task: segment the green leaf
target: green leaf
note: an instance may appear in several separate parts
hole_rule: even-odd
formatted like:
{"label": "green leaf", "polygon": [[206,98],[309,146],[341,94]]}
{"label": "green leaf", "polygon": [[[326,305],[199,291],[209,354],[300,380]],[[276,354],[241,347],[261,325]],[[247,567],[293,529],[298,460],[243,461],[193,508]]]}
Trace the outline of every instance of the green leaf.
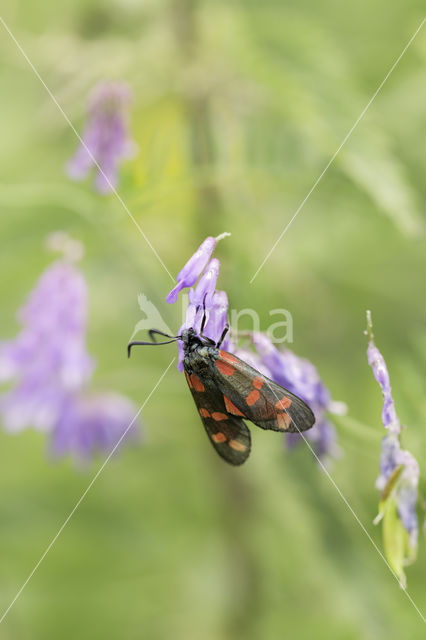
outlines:
{"label": "green leaf", "polygon": [[416,554],[416,549],[412,549],[410,546],[409,534],[405,529],[398,515],[397,507],[394,500],[388,500],[383,519],[383,535],[384,549],[387,560],[399,579],[402,588],[406,589],[406,577],[403,568],[415,560]]}
{"label": "green leaf", "polygon": [[403,469],[401,465],[392,472],[381,495],[378,514],[374,520],[374,524],[378,524],[379,520],[383,520],[383,540],[385,556],[391,567],[397,576],[402,588],[406,589],[406,577],[403,568],[415,560],[416,554],[416,549],[410,546],[410,538],[399,517],[394,492]]}
{"label": "green leaf", "polygon": [[384,513],[383,522],[383,537],[384,549],[387,560],[398,577],[402,588],[406,588],[406,577],[403,568],[404,564],[405,548],[406,546],[404,533],[407,535],[398,516],[396,504],[393,500],[387,502],[386,508]]}

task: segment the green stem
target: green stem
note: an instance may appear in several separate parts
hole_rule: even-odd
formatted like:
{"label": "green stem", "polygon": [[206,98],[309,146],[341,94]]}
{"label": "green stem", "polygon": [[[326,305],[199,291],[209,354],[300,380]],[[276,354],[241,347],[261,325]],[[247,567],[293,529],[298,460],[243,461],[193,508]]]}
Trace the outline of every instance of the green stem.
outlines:
{"label": "green stem", "polygon": [[[211,98],[209,90],[192,85],[183,97],[183,105],[188,121],[191,162],[193,166],[193,174],[200,171],[207,177],[203,180],[194,180],[195,202],[196,200],[195,213],[197,224],[202,234],[216,236],[222,229],[221,213],[223,209],[222,199],[214,175],[216,160],[211,112]],[[197,12],[198,4],[197,0],[172,0],[172,24],[182,69],[188,68],[199,57],[200,47],[199,31],[197,20]]]}
{"label": "green stem", "polygon": [[382,429],[378,430],[355,419],[347,415],[340,416],[334,415],[332,420],[337,423],[341,429],[361,439],[366,439],[373,440],[377,442],[381,441],[385,433]]}
{"label": "green stem", "polygon": [[[223,529],[227,554],[226,568],[229,574],[227,582],[229,607],[226,619],[226,636],[233,640],[242,639],[247,640],[252,637],[256,619],[256,606],[258,602],[259,581],[259,568],[252,550],[248,533],[253,527],[253,508],[251,491],[244,479],[242,470],[229,467],[221,461],[214,460],[214,474],[223,502]],[[213,176],[216,157],[213,140],[210,96],[208,91],[203,92],[191,85],[191,91],[184,95],[184,106],[188,119],[192,173],[196,175],[201,170],[206,176],[206,180],[194,180],[196,226],[202,238],[209,235],[216,236],[223,231],[223,203],[219,188]],[[200,45],[197,18],[197,0],[172,0],[172,13],[173,29],[183,68],[189,65],[199,57]]]}

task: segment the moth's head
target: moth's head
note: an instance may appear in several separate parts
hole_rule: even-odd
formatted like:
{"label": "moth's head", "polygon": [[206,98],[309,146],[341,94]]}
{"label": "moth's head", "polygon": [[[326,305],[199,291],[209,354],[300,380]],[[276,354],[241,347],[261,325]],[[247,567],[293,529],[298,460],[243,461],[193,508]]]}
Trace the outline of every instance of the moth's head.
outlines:
{"label": "moth's head", "polygon": [[195,350],[199,347],[208,346],[208,347],[215,346],[215,341],[208,337],[197,333],[193,328],[183,329],[179,338],[183,343],[184,351],[187,352]]}
{"label": "moth's head", "polygon": [[185,348],[189,348],[192,344],[197,343],[197,344],[201,342],[196,333],[194,329],[195,328],[190,327],[190,328],[182,330],[180,337],[183,343]]}

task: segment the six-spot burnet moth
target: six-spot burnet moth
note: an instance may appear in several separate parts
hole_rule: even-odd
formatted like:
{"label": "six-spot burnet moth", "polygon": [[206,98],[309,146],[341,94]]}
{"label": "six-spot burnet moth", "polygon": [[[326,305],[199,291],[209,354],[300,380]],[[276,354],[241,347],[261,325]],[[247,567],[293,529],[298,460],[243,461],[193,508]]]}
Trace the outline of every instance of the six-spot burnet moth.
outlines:
{"label": "six-spot burnet moth", "polygon": [[[135,345],[162,345],[181,340],[184,348],[184,373],[206,432],[217,453],[227,462],[233,465],[239,465],[245,462],[250,453],[251,443],[250,431],[242,419],[246,419],[263,429],[291,433],[304,431],[312,427],[315,421],[314,414],[304,401],[268,378],[239,358],[220,348],[229,327],[225,327],[221,337],[217,343],[203,334],[206,317],[205,313],[198,336],[193,328],[184,329],[179,336],[170,336],[160,331],[154,330],[149,331],[151,342],[131,342],[128,346],[128,356]],[[156,334],[170,339],[164,342],[155,342]]]}

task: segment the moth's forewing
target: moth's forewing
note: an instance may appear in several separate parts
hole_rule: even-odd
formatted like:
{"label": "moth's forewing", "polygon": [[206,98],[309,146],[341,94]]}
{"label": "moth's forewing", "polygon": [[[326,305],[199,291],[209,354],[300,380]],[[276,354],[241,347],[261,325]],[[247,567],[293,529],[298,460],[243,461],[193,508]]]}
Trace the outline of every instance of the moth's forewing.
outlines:
{"label": "moth's forewing", "polygon": [[224,402],[229,412],[244,417],[263,429],[287,432],[298,432],[304,431],[312,427],[315,421],[315,416],[309,407],[304,401],[271,380],[234,355],[220,349],[215,361],[215,365],[212,370],[214,383],[224,396]]}
{"label": "moth's forewing", "polygon": [[249,430],[240,417],[231,414],[227,411],[223,395],[214,383],[211,378],[202,378],[198,375],[185,371],[185,375],[198,411],[210,441],[217,452],[224,460],[233,465],[239,465],[245,462],[250,453],[251,445],[251,439]]}

